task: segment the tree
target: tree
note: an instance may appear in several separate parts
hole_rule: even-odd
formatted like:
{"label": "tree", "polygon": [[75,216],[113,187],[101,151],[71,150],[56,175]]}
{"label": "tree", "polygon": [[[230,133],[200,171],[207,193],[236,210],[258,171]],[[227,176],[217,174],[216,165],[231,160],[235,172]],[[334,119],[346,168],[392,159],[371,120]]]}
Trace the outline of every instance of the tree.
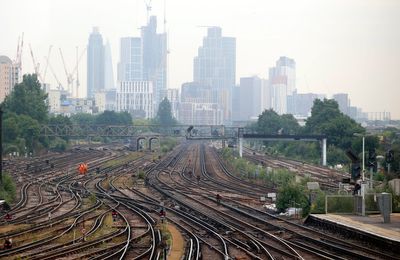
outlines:
{"label": "tree", "polygon": [[294,134],[300,131],[300,127],[298,124],[296,119],[290,114],[278,115],[274,110],[270,109],[265,111],[258,117],[257,127],[258,131],[267,134],[276,134],[280,131],[285,134]]}
{"label": "tree", "polygon": [[159,106],[156,118],[156,122],[162,126],[176,125],[177,124],[177,120],[173,117],[171,110],[171,105],[168,99],[166,98],[164,98],[160,104],[159,105]]}
{"label": "tree", "polygon": [[106,110],[101,114],[97,116],[95,120],[95,124],[102,125],[132,125],[132,119],[129,113],[127,112],[120,112],[110,111]]}
{"label": "tree", "polygon": [[20,83],[15,85],[12,92],[5,99],[3,105],[5,113],[14,113],[17,115],[25,115],[30,117],[40,123],[46,122],[48,114],[47,94],[41,89],[41,86],[37,78],[36,74],[28,74],[23,76],[23,81]]}
{"label": "tree", "polygon": [[349,117],[340,112],[337,102],[334,100],[329,99],[325,99],[322,101],[317,98],[314,102],[311,112],[311,117],[307,118],[305,129],[305,133],[312,134],[323,134],[327,135],[329,143],[343,149],[347,149],[351,147],[354,139],[354,133],[365,133],[365,129],[359,124]]}
{"label": "tree", "polygon": [[283,211],[288,208],[291,207],[299,207],[303,208],[303,216],[307,214],[308,214],[309,206],[308,198],[306,196],[304,187],[300,184],[294,182],[290,182],[286,185],[280,186],[278,190],[276,205],[276,206],[279,211]]}
{"label": "tree", "polygon": [[96,120],[96,116],[92,115],[93,114],[83,113],[79,113],[71,116],[70,119],[73,124],[80,125],[90,125],[94,124],[95,120]]}

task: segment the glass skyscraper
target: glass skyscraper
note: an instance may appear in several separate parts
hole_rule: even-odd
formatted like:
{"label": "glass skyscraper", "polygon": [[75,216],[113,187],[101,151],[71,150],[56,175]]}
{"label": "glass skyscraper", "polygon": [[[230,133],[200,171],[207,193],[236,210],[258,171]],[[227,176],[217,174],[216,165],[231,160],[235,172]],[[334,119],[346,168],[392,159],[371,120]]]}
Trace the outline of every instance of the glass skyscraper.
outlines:
{"label": "glass skyscraper", "polygon": [[152,81],[154,85],[154,95],[155,107],[157,108],[163,97],[166,92],[167,86],[167,37],[166,33],[157,33],[157,20],[156,16],[151,16],[147,25],[141,28],[141,34],[143,58],[143,80]]}
{"label": "glass skyscraper", "polygon": [[104,83],[104,50],[103,39],[97,27],[94,27],[92,32],[89,37],[89,41],[87,49],[87,98],[94,98],[94,92],[98,91],[103,90],[105,86]]}
{"label": "glass skyscraper", "polygon": [[222,37],[222,29],[219,27],[209,27],[208,30],[207,35],[203,40],[203,46],[199,47],[198,52],[198,56],[194,58],[194,81],[204,85],[208,86],[217,91],[218,95],[214,98],[216,98],[215,102],[222,105],[224,112],[224,119],[225,123],[230,122],[232,118],[232,92],[235,85],[236,63],[236,39],[232,37]]}

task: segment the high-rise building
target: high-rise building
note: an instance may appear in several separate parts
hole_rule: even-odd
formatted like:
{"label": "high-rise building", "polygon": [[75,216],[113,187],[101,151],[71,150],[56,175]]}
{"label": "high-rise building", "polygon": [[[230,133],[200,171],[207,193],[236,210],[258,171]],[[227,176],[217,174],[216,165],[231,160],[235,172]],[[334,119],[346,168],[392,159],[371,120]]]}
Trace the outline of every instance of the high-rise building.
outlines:
{"label": "high-rise building", "polygon": [[273,108],[272,107],[271,102],[271,87],[268,80],[266,79],[261,79],[261,111],[262,111]]}
{"label": "high-rise building", "polygon": [[94,97],[94,92],[104,90],[105,86],[104,75],[104,52],[103,39],[97,27],[93,27],[93,31],[90,35],[87,50],[87,97],[92,98]]}
{"label": "high-rise building", "polygon": [[145,119],[153,118],[154,114],[154,100],[153,102],[154,95],[153,82],[149,81],[121,81],[117,87],[116,96],[116,111],[126,111],[130,113],[133,117],[140,118],[147,118]]}
{"label": "high-rise building", "polygon": [[120,39],[120,57],[118,65],[118,72],[117,81],[143,81],[143,61],[142,42],[141,38],[137,37],[125,37]]}
{"label": "high-rise building", "polygon": [[110,41],[107,41],[105,46],[104,53],[104,86],[105,90],[115,89],[114,73],[113,68],[112,60],[111,49],[109,42]]}
{"label": "high-rise building", "polygon": [[17,65],[12,62],[11,59],[6,56],[0,56],[0,102],[3,102],[6,96],[11,93],[15,85],[15,84],[19,83],[20,79],[20,70]]}
{"label": "high-rise building", "polygon": [[294,60],[283,56],[276,62],[276,66],[269,69],[269,81],[271,89],[271,107],[279,114],[283,114],[287,113],[287,96],[292,95],[296,88],[295,81],[296,83],[296,72],[295,74],[296,65]]}
{"label": "high-rise building", "polygon": [[311,110],[315,99],[319,99],[322,100],[327,97],[325,96],[327,95],[310,93],[300,94],[296,91],[289,96],[287,98],[287,113],[290,114],[301,117],[307,117],[311,115]]}
{"label": "high-rise building", "polygon": [[157,109],[158,105],[162,100],[163,94],[167,88],[167,35],[165,32],[161,34],[157,33],[157,20],[156,16],[151,16],[147,25],[141,28],[142,51],[143,63],[143,80],[149,81],[153,82],[154,89],[154,93],[155,109]]}
{"label": "high-rise building", "polygon": [[345,114],[348,115],[349,115],[350,100],[347,93],[338,93],[333,95],[333,99],[338,103],[340,111]]}
{"label": "high-rise building", "polygon": [[166,97],[169,101],[171,105],[171,110],[174,117],[174,118],[178,119],[179,117],[179,104],[180,102],[179,89],[167,89],[165,94],[164,97]]}
{"label": "high-rise building", "polygon": [[179,107],[179,121],[184,124],[203,124],[208,125],[223,124],[223,110],[221,105],[215,102],[218,91],[217,89],[214,89],[207,85],[203,85],[198,82],[190,82],[182,84],[181,93],[181,101]]}
{"label": "high-rise building", "polygon": [[[239,93],[239,104],[240,109],[239,114],[239,121],[245,121],[258,116],[261,112],[262,85],[262,81],[259,77],[255,76],[253,77],[246,77],[240,78]],[[233,106],[239,105],[235,103],[234,103]]]}
{"label": "high-rise building", "polygon": [[203,38],[203,45],[198,50],[198,55],[194,59],[194,82],[198,82],[202,85],[209,86],[213,89],[218,90],[217,93],[215,102],[222,105],[224,113],[224,122],[230,122],[232,118],[232,92],[235,85],[236,69],[236,39],[232,37],[222,37],[222,29],[219,27],[210,27],[208,29],[207,36]]}

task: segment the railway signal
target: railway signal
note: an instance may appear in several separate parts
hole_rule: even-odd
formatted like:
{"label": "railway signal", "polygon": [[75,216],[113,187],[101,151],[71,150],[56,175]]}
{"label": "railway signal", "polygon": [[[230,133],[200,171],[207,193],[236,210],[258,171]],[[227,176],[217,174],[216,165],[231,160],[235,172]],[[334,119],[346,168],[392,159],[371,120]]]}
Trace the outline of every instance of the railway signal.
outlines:
{"label": "railway signal", "polygon": [[375,149],[371,149],[373,150],[369,150],[367,164],[369,168],[373,170],[373,172],[376,172],[377,170],[377,166],[376,153]]}
{"label": "railway signal", "polygon": [[385,159],[386,163],[392,163],[394,160],[394,151],[392,150],[390,150],[386,152]]}

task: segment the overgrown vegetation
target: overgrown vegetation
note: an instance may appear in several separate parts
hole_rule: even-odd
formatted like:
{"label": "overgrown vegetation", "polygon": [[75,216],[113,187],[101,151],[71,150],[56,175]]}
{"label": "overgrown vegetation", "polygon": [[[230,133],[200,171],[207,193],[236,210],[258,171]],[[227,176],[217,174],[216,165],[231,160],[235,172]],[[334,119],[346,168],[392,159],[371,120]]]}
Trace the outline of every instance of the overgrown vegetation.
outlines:
{"label": "overgrown vegetation", "polygon": [[164,137],[166,138],[161,138],[160,143],[160,149],[163,154],[164,154],[172,150],[178,143],[177,139],[176,138],[168,137]]}
{"label": "overgrown vegetation", "polygon": [[[307,119],[305,127],[301,127],[293,116],[288,114],[278,115],[274,110],[265,110],[259,117],[257,123],[253,126],[259,133],[274,134],[323,134],[327,136],[328,144],[327,159],[329,165],[342,164],[349,163],[344,151],[349,148],[353,148],[357,153],[361,152],[360,139],[353,137],[354,133],[365,133],[365,129],[359,124],[349,117],[340,112],[337,102],[334,100],[321,100],[317,99],[314,102],[310,117]],[[264,142],[265,147],[265,152],[272,155],[281,155],[314,163],[319,163],[321,157],[320,150],[320,146],[318,143],[290,142]],[[366,144],[366,149],[377,147],[377,139],[370,137]]]}
{"label": "overgrown vegetation", "polygon": [[259,166],[252,163],[242,158],[235,157],[231,149],[227,148],[223,148],[220,152],[222,158],[227,166],[240,177],[259,180],[267,186],[277,188],[278,192],[276,203],[276,206],[279,211],[283,211],[290,207],[302,208],[303,216],[307,216],[310,212],[315,213],[323,213],[325,204],[325,194],[322,190],[312,191],[308,190],[306,185],[310,178],[303,178],[300,182],[296,182],[295,174],[286,169],[272,169]]}
{"label": "overgrown vegetation", "polygon": [[12,203],[16,196],[16,186],[12,178],[9,174],[5,173],[3,173],[3,176],[2,183],[0,186],[0,199],[4,199],[7,203]]}

